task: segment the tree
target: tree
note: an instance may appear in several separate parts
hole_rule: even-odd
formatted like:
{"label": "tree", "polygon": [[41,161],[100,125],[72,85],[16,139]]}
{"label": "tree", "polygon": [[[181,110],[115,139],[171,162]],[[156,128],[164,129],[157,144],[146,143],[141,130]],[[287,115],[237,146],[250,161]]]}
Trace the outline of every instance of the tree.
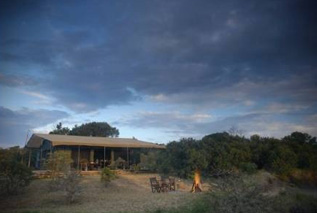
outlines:
{"label": "tree", "polygon": [[80,195],[81,189],[80,185],[81,177],[79,172],[72,170],[73,171],[68,171],[62,180],[62,185],[61,183],[62,188],[60,188],[66,192],[66,199],[69,203],[73,203],[78,195]]}
{"label": "tree", "polygon": [[32,172],[30,168],[19,162],[12,160],[1,160],[0,163],[0,194],[16,194],[30,184],[32,177]]}
{"label": "tree", "polygon": [[271,159],[271,167],[275,173],[282,175],[288,175],[292,170],[292,169],[296,168],[297,162],[297,157],[295,153],[289,148],[286,146],[280,145],[277,149],[273,151],[270,157]]}
{"label": "tree", "polygon": [[74,170],[71,170],[71,165],[73,161],[71,157],[71,152],[64,150],[58,150],[50,155],[46,162],[46,166],[51,172],[51,177],[50,190],[55,191],[64,191],[66,196],[66,200],[70,203],[74,202],[76,197],[80,194],[80,173]]}
{"label": "tree", "polygon": [[255,142],[256,144],[256,142],[260,142],[261,138],[259,135],[255,134],[251,136],[250,139],[251,142]]}
{"label": "tree", "polygon": [[54,130],[48,133],[51,134],[66,135],[68,135],[70,133],[70,129],[67,127],[62,127],[62,123],[60,121],[56,126]]}
{"label": "tree", "polygon": [[239,128],[235,126],[231,126],[229,130],[228,131],[229,134],[233,136],[238,136],[242,137],[244,133],[244,130],[240,129]]}
{"label": "tree", "polygon": [[79,126],[75,126],[70,132],[70,135],[86,136],[90,136],[109,137],[118,137],[119,135],[119,130],[116,128],[111,126],[106,122],[92,122],[90,123],[86,123]]}
{"label": "tree", "polygon": [[25,148],[21,148],[18,146],[13,146],[15,147],[10,147],[6,149],[0,148],[0,161],[2,160],[6,160],[17,161],[22,163],[23,162],[25,157],[26,157],[27,150]]}
{"label": "tree", "polygon": [[0,194],[16,194],[29,184],[32,178],[32,170],[22,163],[24,155],[24,150],[17,146],[6,149],[0,148]]}
{"label": "tree", "polygon": [[108,168],[106,167],[102,170],[101,175],[101,181],[106,185],[104,186],[108,186],[109,183],[116,178],[117,178],[116,174]]}
{"label": "tree", "polygon": [[316,153],[317,149],[316,142],[316,137],[313,137],[306,133],[298,132],[294,132],[290,135],[286,136],[281,140],[284,142],[295,152],[298,158],[298,163],[297,167],[301,169],[313,168],[315,167],[314,165],[316,161],[315,158]]}
{"label": "tree", "polygon": [[286,135],[283,139],[283,141],[290,142],[296,142],[301,144],[308,143],[312,144],[316,144],[316,137],[312,137],[312,136],[306,133],[298,132],[295,132],[291,133],[291,135],[287,136]]}
{"label": "tree", "polygon": [[106,122],[96,122],[86,123],[79,126],[75,125],[70,131],[70,129],[66,127],[62,127],[62,123],[61,122],[56,125],[56,126],[54,130],[49,133],[49,134],[68,135],[86,136],[105,137],[118,137],[119,135],[119,130],[116,128],[111,126]]}
{"label": "tree", "polygon": [[62,173],[64,174],[67,173],[70,169],[73,162],[72,158],[71,157],[71,152],[64,150],[58,150],[49,155],[48,159],[46,161],[46,168],[50,170],[51,172],[51,177],[54,182],[59,176],[61,172]]}

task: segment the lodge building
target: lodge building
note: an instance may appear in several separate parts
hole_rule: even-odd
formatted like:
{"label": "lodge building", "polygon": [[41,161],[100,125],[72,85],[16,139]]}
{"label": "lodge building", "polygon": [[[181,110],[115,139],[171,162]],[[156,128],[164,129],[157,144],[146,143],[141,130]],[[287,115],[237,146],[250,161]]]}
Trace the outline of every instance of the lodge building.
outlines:
{"label": "lodge building", "polygon": [[48,158],[49,154],[59,150],[64,150],[70,152],[73,163],[72,167],[81,170],[95,170],[120,162],[122,167],[129,168],[131,165],[140,163],[140,153],[143,151],[165,149],[165,146],[138,140],[134,138],[116,138],[84,136],[56,135],[52,134],[33,134],[25,147],[30,150],[29,161],[29,167],[31,163],[31,156],[33,156],[32,165],[37,169],[42,169],[45,161]]}

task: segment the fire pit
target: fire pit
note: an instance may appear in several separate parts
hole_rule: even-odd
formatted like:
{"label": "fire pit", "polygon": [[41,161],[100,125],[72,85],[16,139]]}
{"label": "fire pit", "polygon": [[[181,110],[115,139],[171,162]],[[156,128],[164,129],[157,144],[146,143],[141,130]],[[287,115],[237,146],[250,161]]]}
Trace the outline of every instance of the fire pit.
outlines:
{"label": "fire pit", "polygon": [[192,187],[191,192],[193,193],[198,192],[202,192],[201,183],[201,177],[200,179],[201,175],[200,170],[196,169],[195,171],[193,184]]}

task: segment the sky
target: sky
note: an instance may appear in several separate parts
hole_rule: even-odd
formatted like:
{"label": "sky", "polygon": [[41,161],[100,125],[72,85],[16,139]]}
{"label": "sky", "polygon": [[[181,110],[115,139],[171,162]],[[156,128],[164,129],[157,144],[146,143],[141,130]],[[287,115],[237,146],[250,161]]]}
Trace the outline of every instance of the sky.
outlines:
{"label": "sky", "polygon": [[295,131],[305,132],[317,136],[317,2],[306,0],[268,0],[264,1],[244,0],[165,0],[125,0],[56,1],[40,0],[3,0],[0,4],[0,147],[23,146],[27,136],[34,132],[47,133],[60,121],[67,127],[94,121],[104,121],[119,129],[120,137],[133,138],[153,142],[164,143],[186,137],[200,138],[207,134],[226,131],[233,127],[240,130],[247,137],[254,134],[280,138]]}

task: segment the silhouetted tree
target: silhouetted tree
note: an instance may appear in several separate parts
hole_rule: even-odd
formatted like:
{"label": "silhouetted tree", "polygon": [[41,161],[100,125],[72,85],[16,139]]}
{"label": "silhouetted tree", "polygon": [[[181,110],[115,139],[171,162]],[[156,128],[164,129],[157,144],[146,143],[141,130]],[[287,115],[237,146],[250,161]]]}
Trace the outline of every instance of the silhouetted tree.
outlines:
{"label": "silhouetted tree", "polygon": [[289,175],[295,169],[307,169],[311,171],[317,171],[317,147],[315,144],[315,138],[305,133],[297,132],[285,137],[281,140],[276,138],[262,137],[258,135],[253,135],[248,139],[237,134],[231,134],[224,132],[207,135],[200,140],[195,140],[191,138],[183,139],[179,141],[175,141],[168,143],[165,150],[161,151],[160,155],[158,159],[161,171],[165,173],[173,173],[179,176],[185,177],[189,177],[195,168],[199,168],[206,175],[212,175],[217,174],[224,175],[229,174],[236,169],[246,172],[251,173],[258,169],[264,169],[282,175]]}
{"label": "silhouetted tree", "polygon": [[75,126],[70,132],[70,135],[86,136],[90,136],[109,137],[118,137],[119,135],[119,130],[116,128],[111,126],[106,122],[93,122],[89,123],[83,124],[79,126]]}
{"label": "silhouetted tree", "polygon": [[54,130],[49,133],[50,134],[69,135],[86,136],[107,137],[118,137],[119,135],[119,130],[116,128],[111,126],[106,122],[95,122],[87,123],[80,125],[81,126],[75,125],[70,131],[70,129],[66,127],[62,127],[62,123],[61,122],[56,125],[56,126]]}
{"label": "silhouetted tree", "polygon": [[62,127],[62,123],[60,121],[56,126],[54,130],[48,133],[51,134],[66,135],[68,135],[70,133],[70,129],[67,127]]}
{"label": "silhouetted tree", "polygon": [[297,132],[293,132],[293,133],[290,134],[292,135],[286,136],[283,138],[283,141],[290,142],[294,142],[303,144],[305,143],[316,144],[316,137],[313,137],[306,133]]}

